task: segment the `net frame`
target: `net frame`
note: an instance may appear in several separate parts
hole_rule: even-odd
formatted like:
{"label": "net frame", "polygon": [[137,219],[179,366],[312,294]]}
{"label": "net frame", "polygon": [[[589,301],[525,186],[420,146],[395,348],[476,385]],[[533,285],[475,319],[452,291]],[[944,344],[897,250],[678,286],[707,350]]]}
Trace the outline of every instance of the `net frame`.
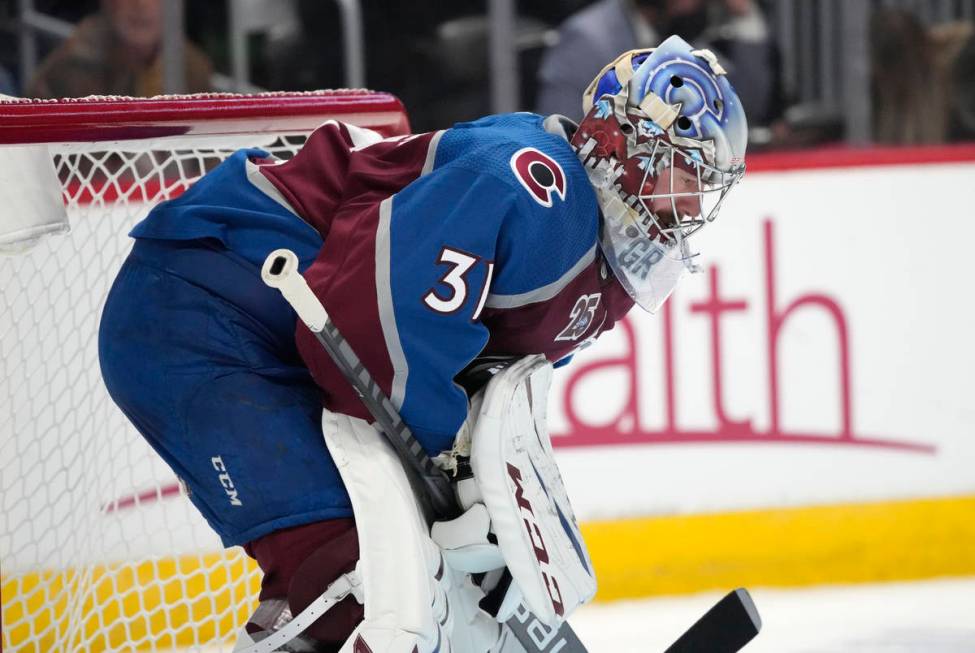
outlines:
{"label": "net frame", "polygon": [[175,477],[124,418],[106,393],[98,369],[96,328],[107,291],[132,243],[126,233],[154,204],[177,195],[236,148],[258,146],[281,158],[290,158],[313,129],[329,119],[377,130],[385,136],[410,133],[403,105],[394,96],[359,89],[303,93],[210,94],[148,98],[93,97],[77,99],[0,101],[0,157],[6,146],[35,146],[49,148],[71,224],[71,234],[50,237],[23,254],[0,257],[0,574],[4,651],[230,650],[234,636],[254,606],[261,573],[238,547],[226,552],[186,498]]}

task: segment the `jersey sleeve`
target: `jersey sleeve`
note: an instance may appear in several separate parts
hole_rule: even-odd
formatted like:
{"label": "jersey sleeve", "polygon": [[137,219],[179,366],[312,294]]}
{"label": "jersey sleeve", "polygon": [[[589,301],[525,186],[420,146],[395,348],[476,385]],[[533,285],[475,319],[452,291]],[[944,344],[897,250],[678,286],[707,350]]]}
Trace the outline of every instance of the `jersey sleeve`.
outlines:
{"label": "jersey sleeve", "polygon": [[391,326],[398,337],[389,347],[394,369],[391,397],[422,442],[434,451],[451,446],[455,433],[467,415],[467,396],[454,381],[455,376],[482,351],[489,337],[488,330],[478,319],[490,289],[492,277],[503,262],[498,260],[498,241],[514,204],[511,188],[493,177],[460,170],[445,171],[414,184],[391,200],[389,252]]}

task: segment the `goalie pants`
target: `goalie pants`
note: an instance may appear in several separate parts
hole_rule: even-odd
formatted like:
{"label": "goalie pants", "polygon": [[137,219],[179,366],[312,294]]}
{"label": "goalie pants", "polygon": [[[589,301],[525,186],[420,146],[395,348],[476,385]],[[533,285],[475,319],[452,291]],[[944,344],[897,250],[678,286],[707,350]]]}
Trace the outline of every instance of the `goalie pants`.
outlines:
{"label": "goalie pants", "polygon": [[294,342],[295,315],[280,295],[261,282],[258,268],[209,241],[167,241],[139,239],[122,267],[105,304],[99,335],[99,358],[108,392],[138,430],[188,487],[190,499],[227,546],[245,543],[277,530],[323,520],[352,517],[351,503],[322,438],[320,392],[297,353]]}

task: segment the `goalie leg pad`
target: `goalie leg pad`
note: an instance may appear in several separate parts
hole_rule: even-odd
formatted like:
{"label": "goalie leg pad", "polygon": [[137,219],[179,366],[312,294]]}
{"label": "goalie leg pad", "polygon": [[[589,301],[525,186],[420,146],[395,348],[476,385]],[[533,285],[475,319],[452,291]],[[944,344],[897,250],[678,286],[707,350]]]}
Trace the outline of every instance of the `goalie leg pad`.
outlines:
{"label": "goalie leg pad", "polygon": [[333,413],[325,410],[322,423],[326,444],[337,466],[351,498],[359,540],[360,559],[356,570],[361,577],[364,597],[364,619],[341,648],[342,653],[430,653],[435,652],[479,653],[489,650],[500,634],[498,624],[476,607],[483,594],[466,576],[449,568],[430,536],[401,463],[382,434],[363,420]]}
{"label": "goalie leg pad", "polygon": [[439,554],[427,535],[427,529],[400,463],[381,434],[365,421],[325,410],[321,421],[326,444],[351,498],[359,540],[360,556],[359,566],[365,599],[364,619],[342,649],[365,650],[348,648],[359,636],[369,633],[367,641],[372,651],[411,651],[415,639],[428,640],[419,650],[433,650],[441,635],[441,627],[433,612],[435,597],[432,577],[439,564]]}
{"label": "goalie leg pad", "polygon": [[555,460],[545,418],[546,405],[553,368],[542,356],[524,358],[500,372],[488,383],[472,437],[471,465],[504,560],[528,607],[547,625],[558,624],[580,605],[590,600],[595,593],[596,583],[590,558],[577,524]]}

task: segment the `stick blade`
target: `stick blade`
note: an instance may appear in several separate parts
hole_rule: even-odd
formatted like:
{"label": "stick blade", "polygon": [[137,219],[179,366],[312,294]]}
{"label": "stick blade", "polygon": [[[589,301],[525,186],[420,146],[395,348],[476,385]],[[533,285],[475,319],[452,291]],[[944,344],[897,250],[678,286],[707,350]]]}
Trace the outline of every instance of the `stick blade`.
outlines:
{"label": "stick blade", "polygon": [[762,624],[758,611],[747,589],[740,588],[731,592],[719,601],[667,649],[665,653],[734,653],[740,650],[760,632]]}

